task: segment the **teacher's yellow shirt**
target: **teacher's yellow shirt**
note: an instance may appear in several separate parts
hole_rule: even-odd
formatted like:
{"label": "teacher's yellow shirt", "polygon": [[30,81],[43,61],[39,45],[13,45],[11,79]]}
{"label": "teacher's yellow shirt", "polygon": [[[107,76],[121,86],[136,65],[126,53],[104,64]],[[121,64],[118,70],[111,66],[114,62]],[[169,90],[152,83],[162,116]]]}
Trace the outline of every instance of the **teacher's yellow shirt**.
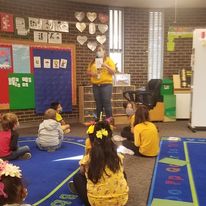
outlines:
{"label": "teacher's yellow shirt", "polygon": [[[91,83],[94,84],[112,84],[112,74],[109,73],[107,69],[108,68],[103,67],[99,69],[98,69],[100,74],[99,78],[95,77],[91,77]],[[112,69],[115,71],[115,64],[111,58],[110,57],[106,57],[105,61],[104,59],[104,64],[106,64]],[[97,71],[96,65],[94,60],[94,63],[90,64],[89,65],[87,71],[96,73]]]}

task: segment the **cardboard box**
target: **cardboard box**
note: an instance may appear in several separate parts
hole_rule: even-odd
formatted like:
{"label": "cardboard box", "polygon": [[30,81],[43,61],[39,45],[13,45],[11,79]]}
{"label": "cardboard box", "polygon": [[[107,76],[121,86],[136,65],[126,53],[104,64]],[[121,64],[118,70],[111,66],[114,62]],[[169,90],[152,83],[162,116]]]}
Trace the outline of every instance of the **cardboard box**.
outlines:
{"label": "cardboard box", "polygon": [[124,74],[120,73],[122,74],[115,74],[113,80],[113,85],[116,86],[129,86],[131,85],[130,80],[130,74]]}

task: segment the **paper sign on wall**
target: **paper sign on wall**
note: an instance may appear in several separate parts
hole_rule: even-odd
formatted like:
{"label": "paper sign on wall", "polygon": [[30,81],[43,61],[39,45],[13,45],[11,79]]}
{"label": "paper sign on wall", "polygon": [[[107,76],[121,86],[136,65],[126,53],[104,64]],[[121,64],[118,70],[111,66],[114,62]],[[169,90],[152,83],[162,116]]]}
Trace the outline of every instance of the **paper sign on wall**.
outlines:
{"label": "paper sign on wall", "polygon": [[14,32],[13,20],[13,16],[12,14],[0,13],[0,17],[1,21],[0,23],[1,27],[1,31],[6,32]]}
{"label": "paper sign on wall", "polygon": [[16,27],[17,31],[19,29],[25,29],[26,28],[25,19],[21,17],[16,17],[15,20]]}
{"label": "paper sign on wall", "polygon": [[16,17],[15,19],[15,23],[18,36],[19,35],[26,36],[28,34],[29,30],[30,29],[26,29],[26,26],[25,19],[21,17]]}
{"label": "paper sign on wall", "polygon": [[51,60],[49,59],[44,59],[44,68],[51,68]]}
{"label": "paper sign on wall", "polygon": [[55,23],[55,31],[64,32],[69,32],[69,23],[65,21],[54,21]]}
{"label": "paper sign on wall", "polygon": [[61,44],[62,42],[62,34],[61,33],[53,32],[49,32],[48,35],[48,43],[52,43]]}
{"label": "paper sign on wall", "polygon": [[67,67],[67,59],[61,59],[60,63],[60,67],[64,69],[68,68]]}
{"label": "paper sign on wall", "polygon": [[29,27],[30,29],[41,30],[42,28],[42,19],[29,17]]}
{"label": "paper sign on wall", "polygon": [[0,47],[0,69],[10,69],[12,67],[11,56],[11,48],[9,47],[2,47],[4,46]]}
{"label": "paper sign on wall", "polygon": [[43,19],[42,20],[42,29],[44,30],[51,31],[55,31],[55,24],[53,20]]}
{"label": "paper sign on wall", "polygon": [[41,57],[37,56],[35,56],[34,59],[34,68],[41,68]]}
{"label": "paper sign on wall", "polygon": [[47,32],[34,31],[34,42],[48,43],[47,42]]}
{"label": "paper sign on wall", "polygon": [[59,69],[59,59],[53,59],[53,68],[55,69]]}
{"label": "paper sign on wall", "polygon": [[30,50],[29,46],[25,45],[13,44],[12,48],[13,52],[13,61],[14,69],[14,73],[30,73]]}

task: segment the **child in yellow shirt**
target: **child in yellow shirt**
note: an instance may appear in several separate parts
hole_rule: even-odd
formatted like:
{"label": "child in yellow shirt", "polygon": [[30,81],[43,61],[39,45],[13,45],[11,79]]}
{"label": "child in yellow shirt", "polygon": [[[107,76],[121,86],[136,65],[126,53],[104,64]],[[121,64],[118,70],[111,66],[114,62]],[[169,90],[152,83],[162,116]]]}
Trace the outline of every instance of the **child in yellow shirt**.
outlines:
{"label": "child in yellow shirt", "polygon": [[128,191],[129,189],[124,175],[123,164],[123,156],[118,154],[117,153],[116,147],[112,140],[112,131],[108,122],[102,121],[90,126],[87,132],[92,139],[93,137],[93,143],[91,140],[92,147],[88,154],[84,156],[82,160],[80,160],[80,173],[75,175],[73,181],[73,185],[77,192],[79,196],[83,201],[85,205],[98,206],[108,205],[111,206],[123,206],[127,204],[128,198]]}
{"label": "child in yellow shirt", "polygon": [[129,125],[123,128],[121,132],[121,136],[128,139],[128,140],[133,141],[134,141],[133,127],[134,127],[135,112],[136,110],[136,104],[132,102],[128,102],[122,106],[125,108],[126,114],[128,118]]}
{"label": "child in yellow shirt", "polygon": [[60,113],[62,112],[62,107],[60,103],[58,102],[53,102],[52,104],[51,102],[50,108],[51,108],[55,110],[56,110],[56,121],[61,123],[62,130],[64,131],[64,134],[66,134],[70,132],[71,131],[70,126],[69,124],[66,124]]}
{"label": "child in yellow shirt", "polygon": [[135,115],[134,126],[134,142],[133,142],[126,140],[122,142],[123,146],[133,151],[135,155],[140,155],[149,157],[153,157],[158,155],[159,151],[159,141],[160,141],[159,137],[158,130],[155,125],[151,122],[149,120],[149,113],[148,108],[144,105],[138,105],[136,109]]}
{"label": "child in yellow shirt", "polygon": [[[87,131],[88,136],[85,141],[85,154],[88,154],[90,151],[92,146],[92,142],[95,140],[93,140],[94,138],[90,135],[89,134],[89,128]],[[106,122],[110,125],[110,129],[113,131],[115,127],[114,125],[115,123],[114,124],[114,119],[112,118],[108,119],[106,119]],[[97,121],[97,120],[89,122],[88,122],[84,125],[89,126],[94,125]],[[100,115],[100,121],[102,121],[102,112]]]}

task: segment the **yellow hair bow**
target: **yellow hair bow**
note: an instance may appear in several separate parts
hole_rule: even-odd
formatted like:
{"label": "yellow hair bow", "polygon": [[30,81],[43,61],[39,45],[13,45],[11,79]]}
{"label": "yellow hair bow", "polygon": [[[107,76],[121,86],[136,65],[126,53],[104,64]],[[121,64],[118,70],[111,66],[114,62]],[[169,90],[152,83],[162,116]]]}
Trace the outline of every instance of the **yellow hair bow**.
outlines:
{"label": "yellow hair bow", "polygon": [[104,129],[100,129],[102,130],[98,130],[96,133],[96,137],[100,139],[102,139],[103,136],[107,136],[106,137],[108,136],[108,131]]}
{"label": "yellow hair bow", "polygon": [[87,130],[87,134],[91,134],[94,133],[94,128],[95,126],[94,125],[90,125],[88,129]]}

